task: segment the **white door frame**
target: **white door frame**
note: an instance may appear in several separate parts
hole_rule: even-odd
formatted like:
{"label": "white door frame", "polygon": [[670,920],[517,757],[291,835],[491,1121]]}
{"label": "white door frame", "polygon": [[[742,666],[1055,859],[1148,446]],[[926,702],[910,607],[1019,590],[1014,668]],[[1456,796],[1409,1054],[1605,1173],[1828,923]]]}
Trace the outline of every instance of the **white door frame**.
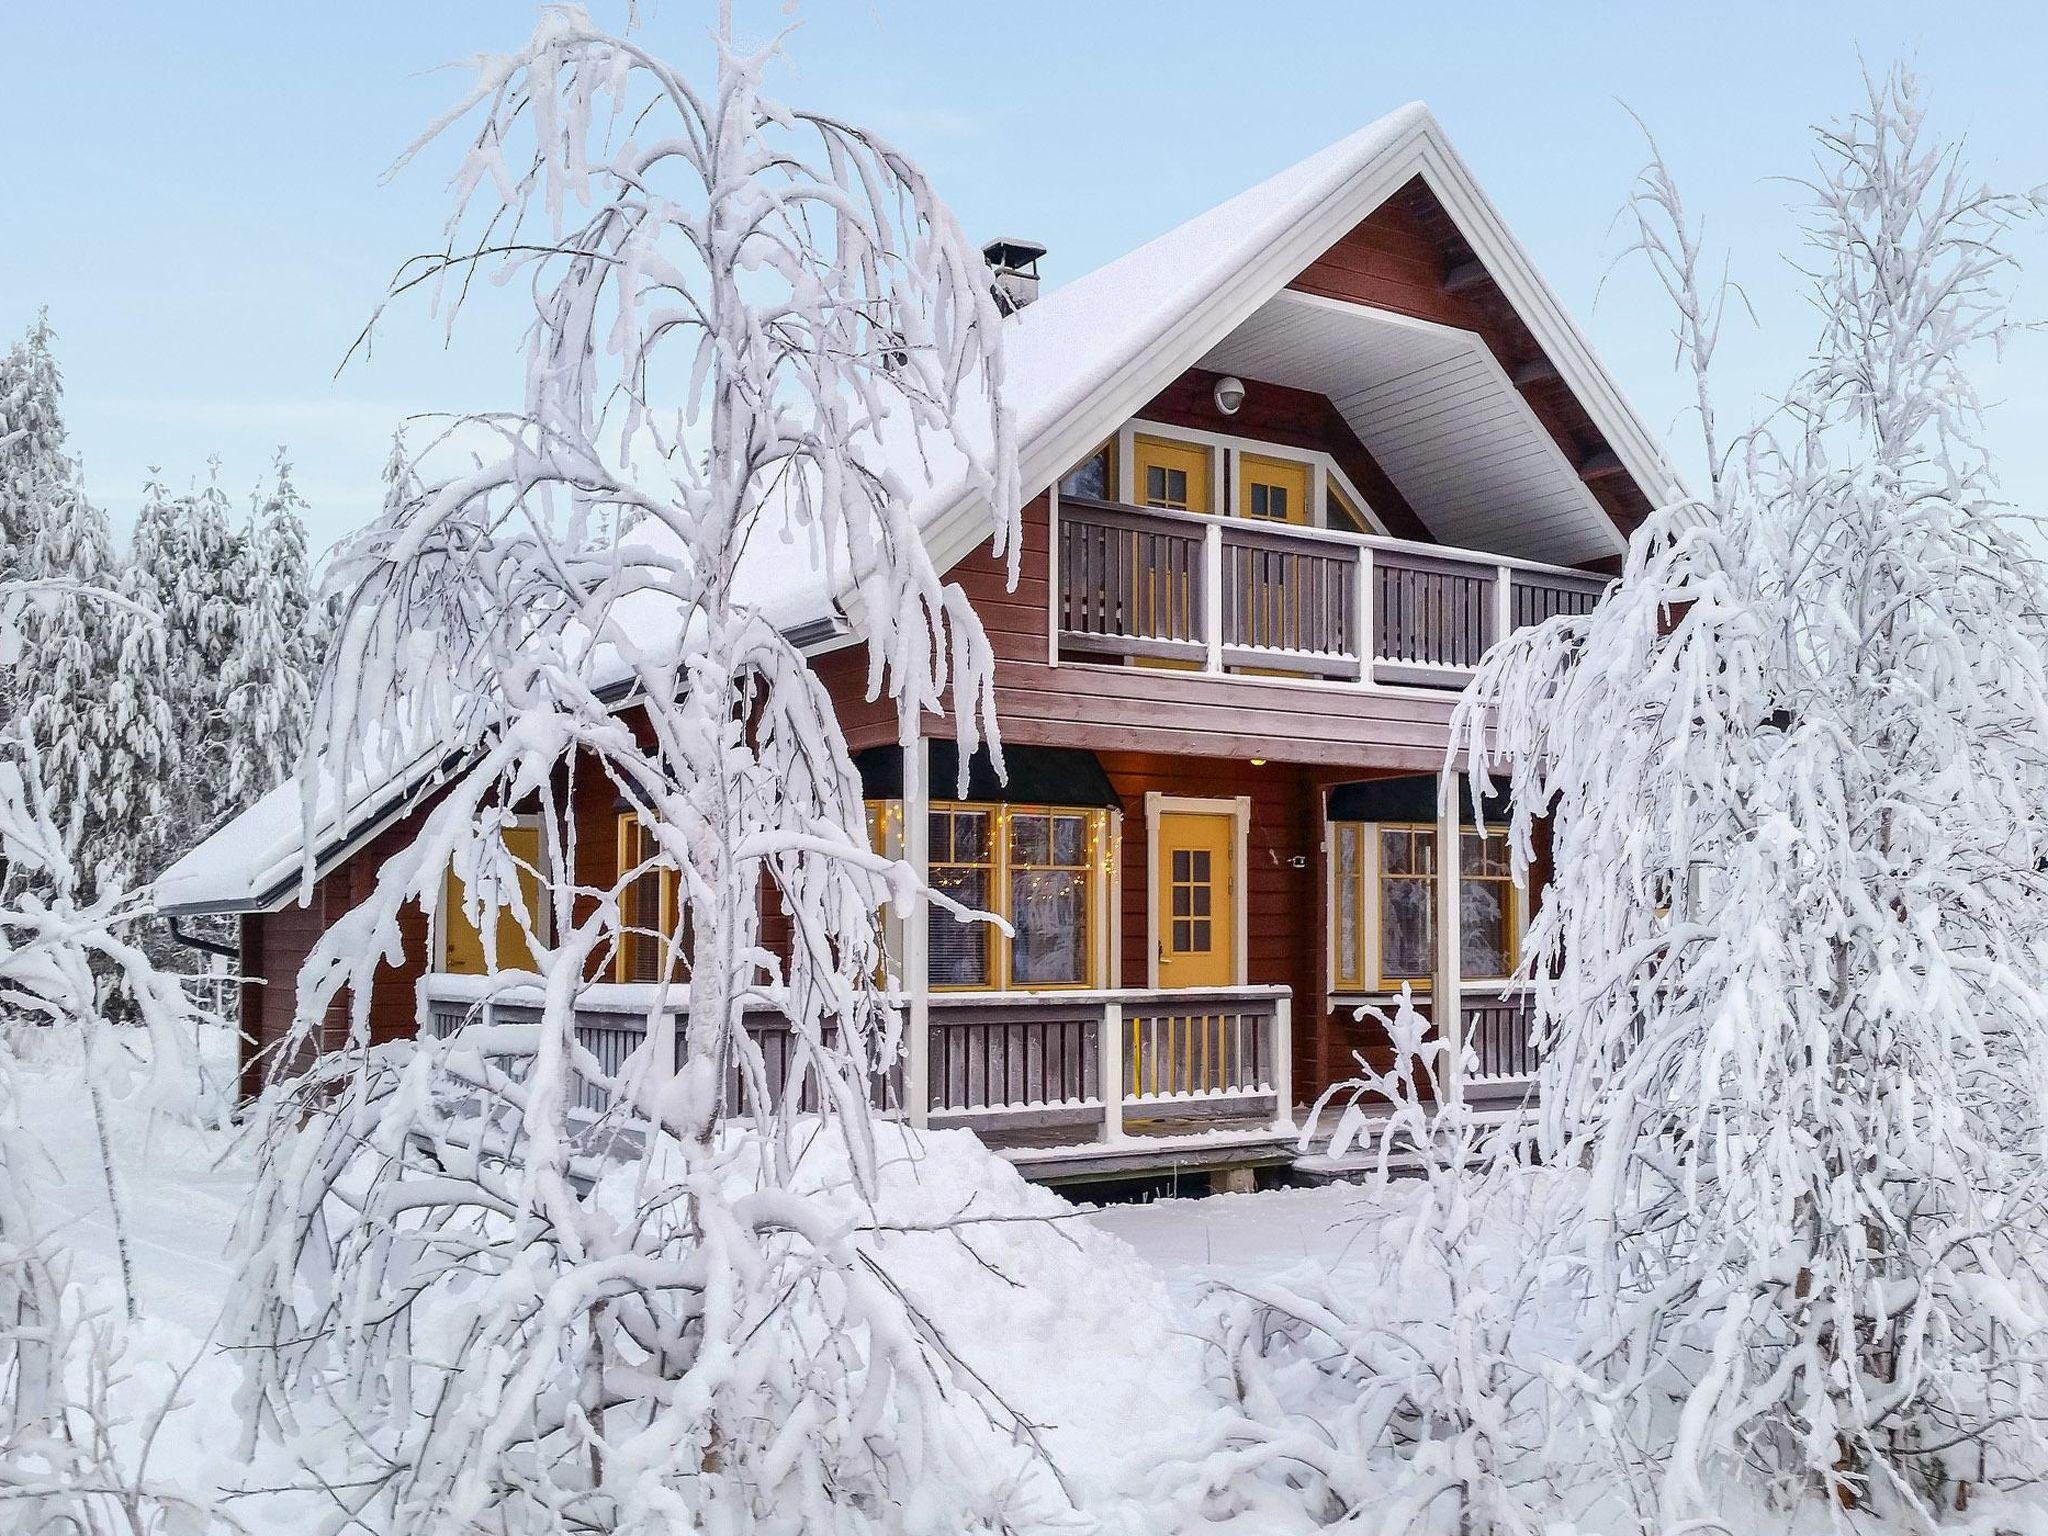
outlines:
{"label": "white door frame", "polygon": [[1231,891],[1233,918],[1233,985],[1245,985],[1248,974],[1248,840],[1251,812],[1251,797],[1184,797],[1148,790],[1145,795],[1146,839],[1147,987],[1154,990],[1160,989],[1160,893],[1158,881],[1159,824],[1163,814],[1178,813],[1220,815],[1233,818],[1235,829]]}

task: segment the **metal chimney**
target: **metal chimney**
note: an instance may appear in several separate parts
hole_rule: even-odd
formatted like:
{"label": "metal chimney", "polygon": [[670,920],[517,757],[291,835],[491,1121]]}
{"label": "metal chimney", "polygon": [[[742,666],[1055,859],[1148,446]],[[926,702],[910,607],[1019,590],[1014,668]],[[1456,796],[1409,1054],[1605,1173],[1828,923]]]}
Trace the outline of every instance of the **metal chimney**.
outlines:
{"label": "metal chimney", "polygon": [[1046,254],[1046,247],[1032,242],[1010,238],[999,238],[984,244],[983,254],[991,270],[994,297],[1001,312],[1006,315],[1014,313],[1034,301],[1038,297],[1040,281],[1036,263]]}

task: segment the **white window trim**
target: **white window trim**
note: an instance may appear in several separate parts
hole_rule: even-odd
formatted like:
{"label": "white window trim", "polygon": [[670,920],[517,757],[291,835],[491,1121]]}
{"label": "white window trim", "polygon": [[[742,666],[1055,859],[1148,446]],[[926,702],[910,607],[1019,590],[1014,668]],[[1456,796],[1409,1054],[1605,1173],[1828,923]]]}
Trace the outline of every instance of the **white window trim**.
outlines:
{"label": "white window trim", "polygon": [[[1344,999],[1386,999],[1398,996],[1399,984],[1384,986],[1380,962],[1380,894],[1381,872],[1380,831],[1383,826],[1423,827],[1421,822],[1342,822],[1362,827],[1360,859],[1365,888],[1370,894],[1370,911],[1361,911],[1360,953],[1362,974],[1372,982],[1364,988],[1343,986],[1337,972],[1338,941],[1337,866],[1332,829],[1340,822],[1326,817],[1323,847],[1325,911],[1327,915],[1325,941],[1326,1006],[1334,1007]],[[1509,883],[1512,919],[1518,960],[1526,939],[1529,919],[1528,889],[1524,878],[1512,877]],[[1461,978],[1464,988],[1507,987],[1514,979],[1508,976]],[[1461,823],[1461,832],[1479,830],[1475,823]]]}
{"label": "white window trim", "polygon": [[1327,488],[1333,483],[1368,522],[1367,534],[1391,538],[1388,527],[1330,454],[1238,435],[1162,423],[1134,417],[1117,429],[1118,486],[1127,493],[1123,498],[1129,505],[1142,505],[1135,491],[1135,437],[1141,435],[1211,448],[1211,505],[1219,515],[1235,515],[1228,495],[1239,453],[1305,465],[1311,469],[1311,527],[1329,528]]}
{"label": "white window trim", "polygon": [[1232,875],[1233,947],[1233,985],[1248,984],[1248,851],[1251,797],[1183,797],[1148,790],[1145,796],[1146,838],[1146,882],[1147,988],[1157,991],[1161,986],[1159,973],[1161,904],[1158,876],[1159,826],[1162,815],[1169,813],[1228,815],[1234,819],[1234,864]]}

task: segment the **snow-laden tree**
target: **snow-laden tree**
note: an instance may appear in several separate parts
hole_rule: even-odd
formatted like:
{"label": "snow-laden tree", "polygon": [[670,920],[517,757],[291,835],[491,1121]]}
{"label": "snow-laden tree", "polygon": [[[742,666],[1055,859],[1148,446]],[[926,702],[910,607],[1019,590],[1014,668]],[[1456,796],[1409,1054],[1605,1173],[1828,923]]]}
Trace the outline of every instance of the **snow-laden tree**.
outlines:
{"label": "snow-laden tree", "polygon": [[[2041,526],[2000,502],[1979,436],[1972,362],[2005,328],[2006,234],[2035,203],[1985,191],[1925,125],[1914,84],[1901,73],[1873,83],[1867,105],[1823,134],[1809,230],[1812,294],[1822,324],[1811,364],[1772,419],[1715,456],[1704,495],[1665,507],[1633,538],[1622,578],[1594,613],[1525,631],[1491,654],[1462,707],[1460,730],[1480,769],[1512,776],[1514,842],[1527,855],[1534,816],[1552,815],[1554,875],[1526,945],[1541,1038],[1542,1139],[1552,1160],[1589,1170],[1586,1244],[1600,1323],[1585,1362],[1654,1421],[1666,1528],[1712,1515],[1743,1484],[1781,1499],[1931,1512],[1985,1481],[2033,1480],[2048,1469],[2042,1142],[2048,1044],[2048,656]],[[1679,303],[1680,348],[1703,373],[1720,312],[1670,177],[1654,164],[1637,198],[1646,247]]]}
{"label": "snow-laden tree", "polygon": [[146,483],[131,554],[135,588],[162,617],[165,659],[177,701],[177,773],[173,784],[168,845],[174,854],[197,843],[235,807],[228,797],[230,729],[226,681],[234,667],[241,630],[240,612],[249,582],[246,554],[232,524],[230,499],[220,483],[220,465],[214,460],[205,483],[182,495],[169,492],[157,470]]}
{"label": "snow-laden tree", "polygon": [[302,509],[306,504],[292,482],[288,458],[279,451],[270,485],[258,492],[248,528],[241,540],[242,594],[235,612],[236,632],[220,683],[228,810],[238,810],[288,777],[299,761],[311,705],[307,665],[313,644],[307,624],[311,592]]}
{"label": "snow-laden tree", "polygon": [[1310,1520],[1369,1536],[1508,1536],[1577,1529],[1569,1521],[1604,1499],[1603,1518],[1630,1507],[1628,1467],[1598,1426],[1598,1406],[1556,1351],[1575,1314],[1580,1262],[1572,1247],[1580,1196],[1571,1178],[1525,1164],[1525,1122],[1495,1123],[1438,1082],[1445,1047],[1404,987],[1392,1013],[1362,1009],[1391,1039],[1393,1064],[1326,1090],[1308,1122],[1328,1126],[1327,1155],[1371,1158],[1353,1215],[1355,1256],[1336,1274],[1309,1264],[1268,1277],[1211,1283],[1199,1308],[1220,1405],[1157,1478],[1186,1521],[1245,1513],[1275,1487]]}
{"label": "snow-laden tree", "polygon": [[[756,600],[820,567],[903,721],[951,705],[970,744],[990,721],[991,656],[978,624],[926,553],[910,504],[931,463],[977,474],[998,551],[1015,552],[1016,470],[997,391],[998,320],[985,267],[919,170],[872,135],[761,94],[776,48],[743,49],[724,15],[703,85],[569,7],[550,7],[524,48],[483,62],[474,86],[428,138],[472,124],[445,254],[402,280],[464,294],[486,272],[533,302],[522,409],[458,423],[468,466],[399,475],[391,507],[331,565],[346,602],[313,722],[307,809],[430,746],[465,750],[411,843],[384,863],[373,895],[329,930],[301,976],[296,1016],[267,1105],[266,1159],[246,1225],[244,1338],[265,1412],[303,1426],[326,1391],[367,1442],[374,1483],[354,1495],[366,1521],[392,1530],[956,1531],[1023,1527],[1059,1490],[1023,1450],[1031,1441],[895,1285],[855,1227],[795,1191],[822,1167],[871,1190],[877,1153],[869,1100],[899,1052],[899,1017],[880,983],[884,906],[926,899],[908,872],[870,851],[857,779],[822,685]],[[533,952],[534,1024],[471,1022],[443,1039],[372,1041],[370,987],[408,906],[439,907],[452,868],[491,953],[507,910]],[[648,933],[673,980],[647,988],[644,1043],[616,1067],[598,1060],[574,1025],[578,996],[632,934],[626,896],[637,879],[674,879],[677,919]],[[615,879],[584,853],[571,805],[595,781],[602,805],[625,804],[646,837]],[[539,816],[543,857],[522,869],[499,834],[513,812]],[[347,1002],[348,1049],[308,1065],[333,1000]],[[786,1072],[761,1051],[749,1014],[791,1040]],[[762,894],[789,915],[787,952],[766,945]],[[575,1109],[587,1094],[609,1104],[593,1127]]]}
{"label": "snow-laden tree", "polygon": [[67,479],[70,468],[61,413],[61,381],[52,346],[54,335],[45,312],[31,325],[25,335],[0,357],[0,580],[18,576],[17,562],[31,541],[38,520],[30,506],[51,485]]}
{"label": "snow-laden tree", "polygon": [[[136,896],[104,887],[90,895],[73,855],[72,836],[47,788],[35,735],[24,719],[0,725],[0,846],[17,878],[0,905],[0,1520],[8,1529],[142,1535],[159,1531],[234,1528],[235,1522],[208,1499],[151,1474],[146,1449],[138,1460],[114,1452],[117,1417],[109,1399],[126,1347],[123,1327],[70,1282],[62,1229],[79,1215],[75,1207],[60,1218],[49,1210],[41,1188],[47,1160],[21,1128],[18,1045],[31,1035],[46,1049],[53,1033],[76,1037],[100,1134],[102,1166],[131,1318],[135,1309],[126,1230],[104,1107],[111,1077],[129,1078],[131,1088],[170,1099],[187,1071],[195,1013],[173,978],[157,973],[127,935],[143,908]],[[49,626],[51,614],[74,605],[106,610],[122,604],[104,590],[58,580],[0,582],[0,670],[16,670],[24,655],[24,630]],[[111,991],[119,994],[140,1029],[112,1031],[101,1004]]]}
{"label": "snow-laden tree", "polygon": [[112,575],[112,538],[104,515],[87,500],[74,475],[35,488],[26,505],[33,528],[18,570],[21,579],[63,595],[25,604],[20,623],[22,652],[16,674],[21,715],[37,743],[44,779],[70,849],[78,854],[96,817],[93,813],[100,768],[91,749],[93,704],[106,661],[102,645],[107,626],[103,605],[74,600],[71,588],[106,586]]}
{"label": "snow-laden tree", "polygon": [[[54,338],[46,313],[40,313],[23,337],[0,356],[0,580],[18,579],[41,519],[41,507],[53,488],[72,478],[61,412],[61,380],[52,345]],[[0,668],[0,724],[13,719],[19,707],[18,686],[11,669]]]}

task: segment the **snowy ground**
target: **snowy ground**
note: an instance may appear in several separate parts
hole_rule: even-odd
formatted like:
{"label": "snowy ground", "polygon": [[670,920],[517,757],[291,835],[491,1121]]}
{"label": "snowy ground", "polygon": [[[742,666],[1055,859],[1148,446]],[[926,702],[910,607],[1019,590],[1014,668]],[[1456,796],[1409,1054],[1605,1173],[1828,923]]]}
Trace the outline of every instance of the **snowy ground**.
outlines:
{"label": "snowy ground", "polygon": [[[1274,1508],[1262,1493],[1240,1507],[1168,1516],[1172,1490],[1156,1469],[1163,1457],[1188,1450],[1219,1407],[1194,1306],[1206,1282],[1245,1285],[1326,1271],[1340,1290],[1382,1284],[1385,1262],[1359,1218],[1377,1203],[1364,1189],[1342,1186],[1078,1209],[1050,1191],[1025,1189],[1010,1169],[949,1132],[926,1144],[954,1156],[898,1156],[882,1214],[909,1227],[953,1216],[1026,1211],[1052,1218],[1047,1226],[999,1220],[971,1229],[965,1242],[926,1230],[895,1236],[886,1261],[963,1358],[1039,1431],[1076,1500],[1107,1536],[1162,1536],[1197,1525],[1205,1536],[1284,1536],[1309,1530],[1299,1507]],[[251,1171],[233,1136],[116,1105],[119,1177],[128,1220],[142,1323],[133,1331],[128,1406],[135,1415],[169,1389],[171,1373],[198,1358],[158,1439],[150,1473],[217,1489],[303,1483],[303,1477],[268,1445],[257,1467],[244,1466],[232,1400],[240,1377],[230,1354],[211,1343],[234,1279],[227,1254]],[[122,1305],[114,1233],[89,1110],[73,1063],[55,1062],[25,1075],[24,1120],[50,1154],[55,1184],[47,1203],[64,1215],[78,1278],[110,1316]],[[250,1531],[286,1533],[313,1528],[326,1508],[314,1495],[240,1498],[231,1506]],[[1972,1530],[2048,1533],[2042,1511],[2007,1508]]]}
{"label": "snowy ground", "polygon": [[[1046,1443],[1076,1492],[1115,1529],[1154,1530],[1139,1510],[1151,1461],[1209,1408],[1202,1354],[1191,1327],[1190,1306],[1204,1279],[1266,1277],[1311,1260],[1341,1269],[1356,1260],[1356,1235],[1345,1217],[1358,1192],[1330,1188],[1077,1210],[1049,1191],[997,1190],[996,1203],[1024,1200],[1055,1219],[1056,1243],[1002,1225],[976,1232],[973,1259],[903,1250],[900,1264],[961,1351],[1013,1405],[1045,1429]],[[231,1131],[210,1131],[116,1104],[119,1188],[127,1215],[141,1325],[136,1333],[138,1394],[196,1355],[200,1358],[160,1438],[151,1468],[160,1474],[235,1482],[242,1479],[229,1403],[238,1376],[227,1353],[210,1344],[234,1278],[227,1253],[251,1172]],[[23,1117],[53,1162],[49,1206],[63,1215],[77,1278],[110,1313],[121,1306],[117,1248],[89,1110],[72,1063],[53,1062],[27,1074]],[[905,1209],[945,1214],[982,1198],[915,1169],[906,1175]],[[260,1530],[292,1529],[296,1517],[260,1499],[237,1507]],[[1006,1165],[974,1163],[995,1184],[1013,1179]]]}

